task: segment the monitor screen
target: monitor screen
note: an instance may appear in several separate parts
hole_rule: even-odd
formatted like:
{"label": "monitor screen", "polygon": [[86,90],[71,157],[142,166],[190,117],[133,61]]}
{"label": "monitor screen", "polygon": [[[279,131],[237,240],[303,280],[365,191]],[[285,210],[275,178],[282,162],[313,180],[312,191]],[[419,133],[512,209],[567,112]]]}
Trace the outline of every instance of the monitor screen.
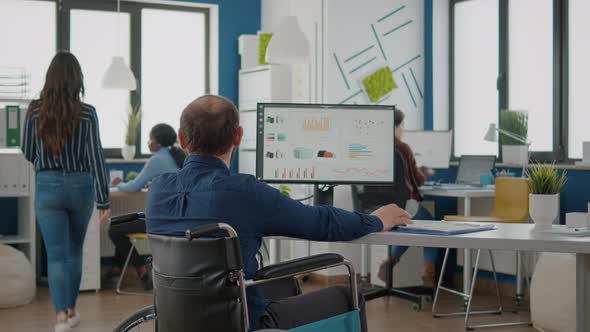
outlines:
{"label": "monitor screen", "polygon": [[257,178],[262,181],[273,183],[300,183],[333,184],[373,183],[392,184],[394,177],[394,115],[393,106],[329,105],[259,103],[257,113]]}
{"label": "monitor screen", "polygon": [[414,154],[415,159],[418,166],[423,166],[431,168],[448,169],[451,156],[452,131],[404,131],[403,134],[402,140],[410,146]]}
{"label": "monitor screen", "polygon": [[486,156],[469,156],[463,155],[460,159],[458,172],[456,182],[460,184],[473,184],[477,185],[480,184],[480,176],[483,174],[490,174],[495,166],[495,161],[496,157],[492,155]]}

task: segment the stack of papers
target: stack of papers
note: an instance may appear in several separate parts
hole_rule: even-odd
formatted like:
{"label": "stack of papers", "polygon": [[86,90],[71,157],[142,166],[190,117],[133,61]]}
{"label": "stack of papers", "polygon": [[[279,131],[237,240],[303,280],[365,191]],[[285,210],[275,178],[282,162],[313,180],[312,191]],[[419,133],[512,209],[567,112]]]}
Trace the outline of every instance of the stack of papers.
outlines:
{"label": "stack of papers", "polygon": [[408,233],[436,235],[453,235],[477,232],[491,230],[495,229],[495,225],[486,223],[474,223],[435,221],[420,221],[416,220],[411,224],[398,227],[394,231]]}

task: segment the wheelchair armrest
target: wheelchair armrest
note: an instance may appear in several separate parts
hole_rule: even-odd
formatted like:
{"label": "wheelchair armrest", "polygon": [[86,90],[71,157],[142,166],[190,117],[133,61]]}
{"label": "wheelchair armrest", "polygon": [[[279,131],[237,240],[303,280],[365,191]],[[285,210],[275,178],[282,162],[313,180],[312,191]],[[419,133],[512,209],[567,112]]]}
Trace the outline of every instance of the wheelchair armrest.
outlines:
{"label": "wheelchair armrest", "polygon": [[227,224],[223,223],[212,223],[193,228],[185,231],[185,236],[189,241],[219,231],[223,230],[227,232],[232,239],[238,236],[236,232],[232,227]]}
{"label": "wheelchair armrest", "polygon": [[344,262],[344,258],[340,254],[329,253],[327,254],[320,254],[293,260],[268,266],[261,269],[257,272],[253,279],[254,281],[274,279],[293,275],[306,273],[333,266]]}
{"label": "wheelchair armrest", "polygon": [[136,212],[132,213],[116,216],[110,218],[110,223],[113,224],[119,224],[133,221],[141,219],[145,219],[145,213],[141,212]]}

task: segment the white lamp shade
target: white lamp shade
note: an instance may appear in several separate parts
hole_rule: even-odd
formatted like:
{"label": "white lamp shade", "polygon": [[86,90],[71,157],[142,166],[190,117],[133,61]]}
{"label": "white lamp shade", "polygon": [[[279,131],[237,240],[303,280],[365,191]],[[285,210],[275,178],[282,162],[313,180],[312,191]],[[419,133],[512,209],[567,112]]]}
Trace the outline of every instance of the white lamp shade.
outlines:
{"label": "white lamp shade", "polygon": [[136,90],[136,80],[133,73],[129,67],[125,63],[123,57],[119,56],[114,56],[111,63],[107,69],[103,78],[102,84],[103,88],[107,89],[111,89],[126,90],[132,91]]}
{"label": "white lamp shade", "polygon": [[492,142],[496,142],[497,140],[497,129],[496,124],[492,123],[490,123],[488,130],[485,135],[484,138],[485,141]]}
{"label": "white lamp shade", "polygon": [[296,17],[292,16],[287,16],[282,18],[278,31],[274,32],[272,37],[270,40],[266,51],[265,58],[268,63],[275,64],[296,64],[307,63],[309,56],[309,43],[299,25]]}

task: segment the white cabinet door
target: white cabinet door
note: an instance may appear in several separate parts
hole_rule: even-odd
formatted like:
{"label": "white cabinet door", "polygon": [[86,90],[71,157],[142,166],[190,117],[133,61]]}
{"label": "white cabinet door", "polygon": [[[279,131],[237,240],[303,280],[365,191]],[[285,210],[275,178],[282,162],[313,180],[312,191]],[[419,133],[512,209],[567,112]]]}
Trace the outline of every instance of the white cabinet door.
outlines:
{"label": "white cabinet door", "polygon": [[99,221],[98,210],[95,209],[90,220],[87,231],[84,244],[83,254],[82,275],[80,289],[81,291],[86,290],[96,290],[100,289],[100,225]]}

